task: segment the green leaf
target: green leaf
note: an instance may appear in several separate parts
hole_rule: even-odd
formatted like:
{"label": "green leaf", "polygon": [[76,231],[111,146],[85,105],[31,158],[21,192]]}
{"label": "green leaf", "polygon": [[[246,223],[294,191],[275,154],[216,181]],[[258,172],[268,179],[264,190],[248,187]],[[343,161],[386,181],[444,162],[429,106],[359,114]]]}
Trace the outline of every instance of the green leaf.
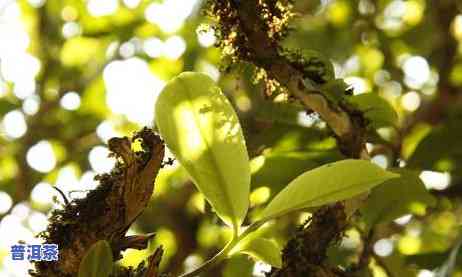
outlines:
{"label": "green leaf", "polygon": [[366,201],[365,205],[361,208],[361,213],[367,224],[370,226],[380,222],[388,222],[408,213],[412,212],[415,205],[423,204],[426,206],[432,206],[436,204],[436,200],[426,189],[423,183],[419,178],[417,173],[410,171],[401,169],[393,171],[399,173],[400,177],[389,180],[374,188]]}
{"label": "green leaf", "polygon": [[262,238],[257,238],[247,242],[243,244],[239,252],[247,254],[252,257],[256,259],[264,262],[280,269],[282,265],[281,253],[281,249],[273,240]]}
{"label": "green leaf", "polygon": [[270,235],[268,232],[272,228],[268,225],[265,225],[253,232],[248,235],[243,239],[230,251],[229,256],[233,256],[242,253],[246,254],[256,259],[264,262],[278,268],[282,267],[281,251],[281,247],[273,240],[264,237]]}
{"label": "green leaf", "polygon": [[79,272],[78,277],[107,277],[112,273],[113,263],[112,251],[110,246],[108,242],[104,240],[101,240],[93,244],[80,263]]}
{"label": "green leaf", "polygon": [[329,151],[323,151],[309,150],[307,151],[274,151],[258,156],[251,160],[252,178],[252,188],[263,186],[267,186],[270,188],[273,195],[277,193],[285,187],[291,180],[308,170],[310,170],[328,162],[333,162],[341,159],[341,155],[337,152],[333,150]]}
{"label": "green leaf", "polygon": [[398,116],[396,112],[389,102],[378,95],[374,93],[367,93],[345,98],[352,104],[356,106],[359,110],[363,112],[364,116],[370,121],[370,125],[374,128],[378,128],[388,126],[395,126],[397,121]]}
{"label": "green leaf", "polygon": [[249,205],[250,175],[250,166],[244,138],[237,116],[230,103],[210,77],[201,73],[186,72],[181,74],[169,82],[162,91],[156,104],[155,115],[156,124],[168,147],[188,172],[197,187],[204,195],[221,219],[237,231],[245,216]]}
{"label": "green leaf", "polygon": [[223,277],[237,277],[235,276],[244,277],[250,277],[255,276],[251,273],[253,273],[254,263],[251,259],[249,259],[247,255],[241,254],[242,255],[237,255],[233,256],[226,260],[226,262],[223,269]]}
{"label": "green leaf", "polygon": [[295,179],[274,198],[262,212],[262,220],[266,220],[300,209],[324,205],[325,204],[350,198],[366,191],[381,183],[390,179],[398,177],[400,175],[386,171],[369,161],[348,159],[324,165],[315,169],[306,172]]}

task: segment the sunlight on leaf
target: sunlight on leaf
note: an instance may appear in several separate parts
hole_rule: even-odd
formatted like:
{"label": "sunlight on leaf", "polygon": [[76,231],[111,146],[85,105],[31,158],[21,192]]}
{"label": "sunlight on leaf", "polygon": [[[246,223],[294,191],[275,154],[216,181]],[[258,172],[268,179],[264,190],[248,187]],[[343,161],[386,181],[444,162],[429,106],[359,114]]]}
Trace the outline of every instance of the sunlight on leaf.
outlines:
{"label": "sunlight on leaf", "polygon": [[279,268],[282,266],[281,253],[281,248],[273,240],[262,238],[254,238],[256,239],[247,240],[240,246],[238,252],[247,254],[252,257],[269,264],[275,267]]}
{"label": "sunlight on leaf", "polygon": [[306,172],[295,179],[277,195],[268,205],[262,213],[262,221],[267,220],[297,210],[305,208],[318,206],[350,198],[361,193],[365,192],[379,184],[390,179],[398,177],[399,175],[384,170],[371,162],[363,160],[355,160],[349,159],[327,164],[312,170]]}
{"label": "sunlight on leaf", "polygon": [[245,216],[249,205],[250,166],[244,139],[238,119],[231,105],[210,77],[201,73],[186,72],[171,80],[165,87],[158,99],[155,110],[156,124],[168,147],[192,177],[197,187],[205,196],[221,219],[237,231]]}

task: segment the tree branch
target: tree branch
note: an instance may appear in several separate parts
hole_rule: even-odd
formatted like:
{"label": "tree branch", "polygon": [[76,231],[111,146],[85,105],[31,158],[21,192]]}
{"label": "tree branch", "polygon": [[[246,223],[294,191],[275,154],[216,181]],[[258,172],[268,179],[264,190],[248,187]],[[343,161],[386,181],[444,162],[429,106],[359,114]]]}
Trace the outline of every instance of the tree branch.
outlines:
{"label": "tree branch", "polygon": [[[129,248],[139,249],[147,246],[147,242],[153,235],[130,237],[125,237],[125,233],[147,205],[154,189],[154,181],[160,168],[164,155],[164,145],[161,139],[150,130],[146,128],[135,134],[131,141],[127,138],[114,138],[109,141],[109,148],[118,160],[113,170],[109,173],[96,176],[95,179],[101,183],[95,190],[89,192],[85,198],[72,200],[63,210],[54,210],[47,230],[40,235],[48,243],[58,244],[60,248],[59,261],[53,262],[37,262],[35,272],[31,272],[32,276],[76,276],[80,262],[88,249],[98,240],[107,240],[111,245],[115,259],[120,259],[120,251]],[[141,140],[142,151],[134,152],[131,147],[131,143],[135,140]]]}
{"label": "tree branch", "polygon": [[[366,125],[361,113],[343,105],[332,103],[320,92],[306,86],[304,81],[309,78],[313,83],[322,84],[326,82],[324,76],[326,69],[312,70],[306,69],[303,65],[281,53],[279,42],[285,35],[284,26],[279,22],[287,22],[290,13],[288,8],[284,9],[277,5],[277,1],[260,1],[256,0],[236,1],[216,0],[211,5],[211,14],[219,20],[218,30],[222,40],[221,45],[224,49],[233,49],[231,53],[239,59],[253,64],[265,70],[268,76],[283,86],[309,110],[317,112],[334,133],[341,151],[346,157],[369,159],[365,144]],[[269,276],[275,277],[308,276],[343,276],[343,272],[324,263],[328,246],[340,238],[347,225],[347,219],[357,208],[362,201],[356,198],[346,202],[346,207],[340,203],[320,209],[314,213],[312,221],[295,235],[286,246],[283,252],[283,268],[273,270]]]}

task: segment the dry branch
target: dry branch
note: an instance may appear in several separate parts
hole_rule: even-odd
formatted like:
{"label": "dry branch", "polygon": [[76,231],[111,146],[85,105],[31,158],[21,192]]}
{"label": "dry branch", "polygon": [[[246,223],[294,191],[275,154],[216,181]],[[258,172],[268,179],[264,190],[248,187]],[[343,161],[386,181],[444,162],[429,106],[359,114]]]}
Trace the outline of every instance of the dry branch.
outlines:
{"label": "dry branch", "polygon": [[[53,211],[47,230],[40,235],[47,243],[58,244],[60,249],[59,260],[55,262],[37,262],[35,272],[30,273],[34,276],[57,276],[61,277],[77,275],[80,263],[87,250],[98,240],[107,240],[111,245],[114,258],[118,260],[121,256],[120,251],[130,248],[140,249],[145,248],[152,235],[126,237],[125,235],[130,226],[148,204],[154,188],[154,181],[161,166],[164,155],[164,145],[162,140],[149,129],[144,128],[130,140],[126,137],[120,138],[114,138],[109,141],[109,148],[117,162],[113,170],[109,173],[96,176],[95,178],[101,184],[94,190],[90,191],[84,199],[74,199],[62,209]],[[150,259],[147,271],[151,275],[139,275],[139,276],[157,276],[157,265],[163,250],[158,249]],[[132,142],[140,140],[142,151],[133,151]],[[138,275],[130,275],[125,270],[125,274],[119,276],[138,276]]]}

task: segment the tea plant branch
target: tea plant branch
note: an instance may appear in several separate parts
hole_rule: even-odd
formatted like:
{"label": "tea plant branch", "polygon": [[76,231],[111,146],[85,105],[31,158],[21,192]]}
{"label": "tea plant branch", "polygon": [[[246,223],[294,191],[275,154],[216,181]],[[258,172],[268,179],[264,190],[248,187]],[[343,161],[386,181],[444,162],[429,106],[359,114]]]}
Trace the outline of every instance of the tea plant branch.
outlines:
{"label": "tea plant branch", "polygon": [[[370,159],[365,146],[366,124],[362,114],[339,102],[331,101],[325,92],[319,90],[317,86],[309,86],[308,83],[318,84],[326,81],[324,77],[326,64],[317,70],[303,68],[304,64],[313,64],[310,60],[299,62],[292,59],[282,51],[279,44],[286,34],[286,23],[290,17],[290,5],[278,5],[279,1],[265,1],[253,0],[239,1],[231,0],[225,1],[217,0],[210,3],[210,15],[218,21],[217,32],[221,37],[219,43],[223,49],[233,49],[229,53],[236,60],[248,62],[263,70],[270,79],[276,81],[285,88],[309,110],[317,112],[330,128],[336,137],[339,148],[344,155],[351,158]],[[358,197],[341,204],[324,207],[314,213],[311,224],[303,228],[286,246],[283,252],[283,269],[274,268],[270,276],[339,276],[337,269],[325,264],[327,249],[331,242],[338,240],[348,223],[348,217],[355,212],[362,202],[362,198]]]}

